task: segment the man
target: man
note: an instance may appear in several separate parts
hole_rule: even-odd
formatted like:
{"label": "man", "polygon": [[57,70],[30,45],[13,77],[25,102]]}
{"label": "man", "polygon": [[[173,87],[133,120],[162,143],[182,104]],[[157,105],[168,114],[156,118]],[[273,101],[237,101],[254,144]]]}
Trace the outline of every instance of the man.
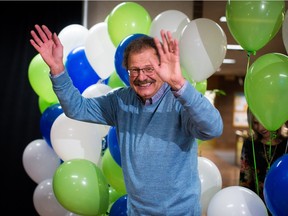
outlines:
{"label": "man", "polygon": [[211,139],[221,135],[223,128],[223,123],[219,112],[208,100],[183,78],[180,65],[178,40],[172,38],[172,33],[161,30],[162,44],[159,39],[146,36],[133,40],[125,49],[123,64],[129,72],[130,86],[121,88],[99,98],[84,98],[74,86],[63,64],[63,47],[56,33],[52,33],[45,25],[35,25],[36,31],[31,31],[32,39],[30,41],[32,45],[40,54],[49,67],[54,90],[60,101],[62,108],[66,116],[77,120],[109,125],[116,127],[121,159],[121,164],[127,192],[127,215],[162,215],[181,216],[185,215],[200,216],[201,212],[200,198],[201,194],[201,186],[198,171],[198,148],[196,139],[205,140]]}

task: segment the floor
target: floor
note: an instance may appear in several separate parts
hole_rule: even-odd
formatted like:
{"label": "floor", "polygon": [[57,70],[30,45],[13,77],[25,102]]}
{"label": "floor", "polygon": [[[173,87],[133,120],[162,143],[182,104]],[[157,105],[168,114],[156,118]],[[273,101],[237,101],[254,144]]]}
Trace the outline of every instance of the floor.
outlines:
{"label": "floor", "polygon": [[226,188],[225,187],[238,185],[239,173],[239,155],[236,154],[235,150],[224,150],[216,149],[208,145],[203,144],[199,146],[199,156],[205,157],[212,161],[218,168],[221,174],[222,178],[222,188]]}

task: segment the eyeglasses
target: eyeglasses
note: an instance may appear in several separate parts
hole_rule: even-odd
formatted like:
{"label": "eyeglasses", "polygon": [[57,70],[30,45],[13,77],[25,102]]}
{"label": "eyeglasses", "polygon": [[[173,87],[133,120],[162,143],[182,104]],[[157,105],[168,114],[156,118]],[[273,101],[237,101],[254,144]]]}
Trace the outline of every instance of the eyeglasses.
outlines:
{"label": "eyeglasses", "polygon": [[150,76],[153,75],[155,71],[154,67],[150,66],[146,66],[148,67],[140,68],[132,68],[128,69],[129,76],[131,77],[135,77],[139,76],[141,70],[146,76]]}

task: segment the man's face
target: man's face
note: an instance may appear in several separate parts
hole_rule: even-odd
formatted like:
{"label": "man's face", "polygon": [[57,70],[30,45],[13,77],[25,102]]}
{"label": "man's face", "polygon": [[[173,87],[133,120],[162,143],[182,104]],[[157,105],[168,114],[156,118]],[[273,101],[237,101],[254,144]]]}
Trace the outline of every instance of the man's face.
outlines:
{"label": "man's face", "polygon": [[[128,66],[129,64],[128,70],[133,71],[133,68],[135,73],[130,73],[130,85],[140,97],[144,100],[153,97],[160,88],[162,86],[163,82],[158,76],[154,70],[150,62],[150,60],[157,61],[159,61],[156,52],[153,48],[148,48],[150,49],[146,49],[139,53],[131,53],[128,60]],[[144,70],[139,70],[139,69],[143,69]],[[138,68],[138,72],[137,74],[137,70]],[[146,75],[145,71],[147,71]]]}

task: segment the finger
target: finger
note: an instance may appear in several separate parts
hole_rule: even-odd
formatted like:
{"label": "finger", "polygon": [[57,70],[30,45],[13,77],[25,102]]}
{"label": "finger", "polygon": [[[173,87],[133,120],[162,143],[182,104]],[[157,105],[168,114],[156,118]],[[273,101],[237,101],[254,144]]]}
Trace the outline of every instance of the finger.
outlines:
{"label": "finger", "polygon": [[[41,39],[41,41],[42,43],[47,41],[48,39],[46,34],[39,25],[35,25],[35,27]],[[39,44],[37,40],[36,43],[37,41],[38,45],[41,45],[41,43]]]}
{"label": "finger", "polygon": [[51,36],[53,36],[53,40],[56,46],[58,46],[62,45],[60,40],[56,33],[55,33]]}
{"label": "finger", "polygon": [[33,39],[30,39],[33,41],[33,45],[32,43],[33,47],[35,45],[39,46],[43,44],[42,40],[39,38],[35,31],[32,30],[31,33],[30,33]]}
{"label": "finger", "polygon": [[162,29],[160,33],[161,35],[163,45],[163,49],[165,53],[169,52],[168,40],[166,36],[166,32],[163,30]]}
{"label": "finger", "polygon": [[177,55],[179,55],[179,44],[177,39],[174,39],[174,53]]}
{"label": "finger", "polygon": [[30,39],[30,42],[33,47],[38,51],[39,47],[40,48],[37,44],[33,39]]}
{"label": "finger", "polygon": [[42,28],[44,31],[49,40],[52,39],[52,33],[47,26],[43,25],[42,24]]}
{"label": "finger", "polygon": [[175,40],[172,36],[172,34],[169,30],[167,33],[167,37],[168,47],[170,52],[174,53],[176,48],[175,45]]}
{"label": "finger", "polygon": [[161,55],[162,57],[164,53],[163,50],[163,43],[162,45],[158,38],[155,37],[154,40],[155,43],[159,54],[161,58]]}

